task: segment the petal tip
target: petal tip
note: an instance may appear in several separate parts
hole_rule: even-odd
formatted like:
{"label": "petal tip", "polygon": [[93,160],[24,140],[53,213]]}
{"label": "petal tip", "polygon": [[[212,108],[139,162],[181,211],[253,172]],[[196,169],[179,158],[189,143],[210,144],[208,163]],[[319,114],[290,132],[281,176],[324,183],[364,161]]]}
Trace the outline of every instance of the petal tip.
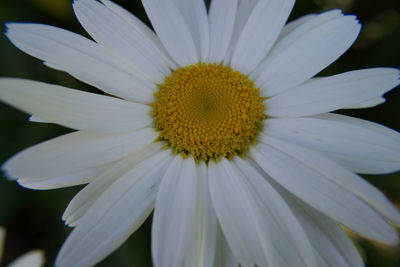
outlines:
{"label": "petal tip", "polygon": [[390,217],[386,216],[385,216],[393,226],[397,227],[400,226],[400,211],[399,209],[395,207],[394,213],[393,211]]}
{"label": "petal tip", "polygon": [[15,28],[20,26],[24,24],[31,24],[29,23],[13,22],[6,22],[5,24],[4,22],[5,29],[4,33],[7,34]]}
{"label": "petal tip", "polygon": [[360,30],[361,30],[362,24],[356,15],[352,15],[342,14],[342,19],[346,19],[350,21],[348,22],[354,23],[354,26]]}
{"label": "petal tip", "polygon": [[17,178],[15,179],[19,186],[23,187],[24,188],[36,190],[46,189],[45,188],[41,188],[40,186],[35,186],[35,182],[34,182],[27,180],[19,178]]}
{"label": "petal tip", "polygon": [[10,169],[8,168],[8,164],[9,160],[7,160],[7,161],[3,163],[0,167],[0,172],[2,172],[4,177],[8,180],[13,181],[17,180],[18,178],[12,175]]}
{"label": "petal tip", "polygon": [[68,217],[64,217],[63,215],[62,220],[67,227],[74,228],[77,226],[77,221],[72,219],[71,216]]}
{"label": "petal tip", "polygon": [[9,30],[9,23],[4,23],[4,30],[3,34],[6,36],[8,36]]}
{"label": "petal tip", "polygon": [[387,239],[387,244],[392,246],[396,246],[400,244],[399,234],[398,236],[397,232],[393,237],[392,239],[388,240]]}
{"label": "petal tip", "polygon": [[14,32],[15,31],[19,24],[25,24],[23,23],[11,22],[8,22],[4,23],[4,30],[3,34],[12,42],[11,36]]}

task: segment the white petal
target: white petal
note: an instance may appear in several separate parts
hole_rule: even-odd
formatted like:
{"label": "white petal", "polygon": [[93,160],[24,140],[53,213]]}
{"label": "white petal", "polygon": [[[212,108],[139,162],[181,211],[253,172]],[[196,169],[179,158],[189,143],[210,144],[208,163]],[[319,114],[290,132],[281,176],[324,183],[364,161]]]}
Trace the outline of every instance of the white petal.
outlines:
{"label": "white petal", "polygon": [[388,68],[374,68],[347,72],[329,77],[313,79],[299,86],[286,91],[270,98],[265,101],[267,108],[266,114],[273,117],[291,117],[308,116],[332,111],[369,101],[381,96],[398,85],[400,82],[400,73],[398,69]]}
{"label": "white petal", "polygon": [[[195,225],[197,200],[199,192],[198,188],[199,178],[196,174],[196,164],[193,157],[183,160],[181,169],[177,168],[179,174],[175,176],[167,175],[162,179],[156,201],[152,227],[152,247],[154,251],[154,257],[155,265],[160,267],[179,266],[183,266],[192,241],[192,234]],[[199,265],[200,261],[195,264]]]}
{"label": "white petal", "polygon": [[151,124],[153,120],[149,114],[151,108],[148,106],[129,102],[116,98],[75,90],[60,86],[22,79],[4,78],[0,78],[0,100],[19,109],[30,114],[34,114],[42,119],[56,123],[71,128],[106,133],[115,133],[126,132],[141,128]]}
{"label": "white petal", "polygon": [[224,59],[224,64],[226,65],[230,65],[231,63],[231,59],[238,40],[247,21],[254,7],[255,3],[258,3],[255,1],[249,1],[245,0],[247,1],[239,1],[235,20],[232,35],[228,49]]}
{"label": "white petal", "polygon": [[[274,241],[274,245],[276,246],[276,251],[280,251],[281,255],[289,264],[289,266],[300,266],[296,262],[306,266],[316,266],[316,260],[313,249],[304,231],[294,215],[285,201],[264,177],[247,161],[243,160],[235,156],[234,161],[249,182],[255,195],[257,195],[262,203],[268,218],[275,222],[276,230],[271,227],[270,232],[275,232],[283,246],[278,246],[279,241]],[[287,243],[282,243],[283,239],[286,239]]]}
{"label": "white petal", "polygon": [[[164,47],[160,41],[158,37],[153,30],[148,27],[145,23],[131,13],[121,7],[113,2],[108,0],[99,0],[106,6],[115,13],[121,17],[137,31],[144,39],[148,40],[148,45],[153,46],[154,44],[157,48],[152,51],[155,53],[162,59],[166,62],[171,69],[176,69],[177,67],[176,65],[169,56]],[[170,73],[165,73],[168,74]]]}
{"label": "white petal", "polygon": [[273,48],[268,56],[260,65],[252,77],[262,89],[265,96],[272,96],[287,89],[298,85],[311,78],[333,62],[347,50],[355,40],[360,30],[360,26],[354,16],[339,16],[337,11],[331,11],[315,17],[295,29],[284,38]]}
{"label": "white petal", "polygon": [[94,42],[74,33],[55,27],[40,24],[8,23],[6,35],[15,46],[27,53],[42,60],[46,61],[46,65],[63,70],[80,80],[96,87],[110,94],[115,95],[130,100],[146,103],[152,102],[152,91],[155,87],[154,83],[133,70],[130,66],[117,59],[114,55]]}
{"label": "white petal", "polygon": [[78,185],[85,184],[90,182],[107,168],[109,164],[98,166],[95,167],[68,174],[55,177],[46,178],[42,179],[18,179],[17,181],[21,186],[33,189],[39,189],[43,190],[48,189],[53,189],[66,187]]}
{"label": "white petal", "polygon": [[381,125],[363,120],[336,114],[323,114],[318,116],[303,118],[283,118],[269,119],[265,121],[265,131],[268,135],[307,147],[334,160],[350,170],[354,172],[375,174],[395,172],[400,169],[400,135],[399,133]]}
{"label": "white petal", "polygon": [[238,0],[213,0],[210,5],[209,16],[210,38],[210,48],[208,60],[209,62],[213,62],[220,63],[224,58],[228,50],[229,45],[231,40],[234,27],[236,14],[238,5]]}
{"label": "white petal", "polygon": [[198,62],[200,58],[193,38],[189,27],[180,11],[174,2],[162,0],[142,0],[143,5],[150,20],[156,32],[164,46],[175,61],[181,66],[186,66]]}
{"label": "white petal", "polygon": [[[217,163],[209,164],[210,176],[210,191],[215,210],[225,236],[236,257],[243,266],[316,266],[313,250],[303,230],[284,201],[262,176],[247,164],[236,157],[233,164],[224,159]],[[240,164],[240,170],[235,166]]]}
{"label": "white petal", "polygon": [[107,256],[124,242],[144,221],[152,211],[158,188],[162,175],[165,171],[172,157],[168,151],[164,151],[151,159],[144,162],[135,168],[125,174],[117,180],[106,190],[102,194],[90,208],[86,213],[81,222],[72,232],[64,244],[57,257],[55,265],[60,267],[69,266],[91,266],[96,264]]}
{"label": "white petal", "polygon": [[69,174],[90,168],[103,165],[117,160],[151,143],[157,138],[157,133],[152,129],[146,128],[137,131],[125,134],[113,135],[106,135],[80,131],[64,135],[31,147],[20,152],[6,162],[2,167],[10,177],[30,180],[41,179]]}
{"label": "white petal", "polygon": [[[170,56],[154,31],[138,18],[131,13],[121,7],[113,2],[108,0],[99,0],[115,13],[120,16],[137,31],[144,37],[142,38],[148,40],[148,43],[152,48],[155,44],[156,48],[153,49],[152,53],[154,53],[168,65],[170,69],[176,69],[177,67],[176,63],[172,60]],[[164,74],[169,76],[170,71]]]}
{"label": "white petal", "polygon": [[290,33],[294,30],[296,29],[316,16],[318,16],[315,14],[308,14],[299,18],[289,22],[284,26],[277,39],[276,43],[278,43]]}
{"label": "white petal", "polygon": [[[157,222],[153,217],[152,230],[152,243],[151,241],[152,250],[151,248],[153,262],[157,266],[164,266],[167,255],[164,254],[168,251],[173,254],[173,251],[170,251],[169,248],[165,247],[167,240],[168,233],[166,232],[167,228],[164,229],[162,224],[158,225],[159,221],[161,217],[165,211],[161,210],[162,207],[165,209],[172,204],[167,205],[163,205],[167,203],[159,203],[163,207],[159,206],[156,202],[158,209]],[[182,157],[179,155],[175,156],[169,167],[163,176],[162,181],[165,186],[168,186],[171,180],[175,177],[180,177],[182,171],[183,161]],[[172,198],[175,196],[172,194],[165,196]],[[160,195],[157,195],[157,203],[160,198]],[[171,250],[175,250],[175,247],[172,247]],[[175,222],[178,218],[174,218]]]}
{"label": "white petal", "polygon": [[309,206],[302,201],[290,194],[280,189],[280,192],[290,206],[298,220],[301,224],[316,251],[327,264],[325,266],[337,267],[335,266],[352,267],[360,267],[364,266],[363,262],[356,248],[339,224]]}
{"label": "white petal", "polygon": [[357,104],[346,107],[346,109],[356,109],[367,108],[374,107],[381,104],[385,102],[387,100],[383,97],[378,97],[371,99],[367,101],[362,102]]}
{"label": "white petal", "polygon": [[170,73],[168,65],[161,56],[162,52],[158,48],[146,35],[142,33],[141,28],[132,27],[132,24],[127,23],[123,18],[104,5],[94,0],[80,0],[74,2],[73,6],[76,16],[82,25],[97,42],[111,49],[121,61],[125,61],[147,78],[156,83],[161,83],[166,75]]}
{"label": "white petal", "polygon": [[274,266],[276,255],[273,255],[274,250],[268,227],[264,220],[262,213],[254,197],[249,191],[249,185],[244,182],[246,181],[236,168],[224,158],[217,163],[210,161],[208,165],[209,175],[209,183],[212,202],[226,239],[235,256],[244,267],[257,265],[262,266]]}
{"label": "white petal", "polygon": [[20,256],[10,263],[7,267],[40,267],[44,265],[45,263],[45,256],[44,251],[40,250],[34,250],[26,253]]}
{"label": "white petal", "polygon": [[294,4],[295,0],[270,0],[268,1],[258,1],[248,19],[238,40],[232,56],[231,65],[236,69],[244,73],[249,73],[255,69],[271,48],[282,29],[287,19]]}
{"label": "white petal", "polygon": [[28,120],[31,122],[46,123],[51,123],[34,115],[30,115]]}
{"label": "white petal", "polygon": [[211,266],[218,267],[238,267],[239,263],[235,258],[224,236],[220,226],[218,225],[216,234],[217,246],[216,244],[215,259],[214,264]]}
{"label": "white petal", "polygon": [[[292,37],[293,38],[298,38],[305,34],[309,31],[323,23],[325,23],[335,18],[337,18],[343,15],[341,10],[332,10],[319,14],[309,14],[289,23],[283,28],[273,49],[268,57],[274,57],[285,51],[285,49],[289,46],[291,41],[293,41]],[[286,38],[290,33],[292,38]]]}
{"label": "white petal", "polygon": [[188,251],[186,254],[185,262],[184,266],[191,266],[206,267],[213,266],[215,259],[217,247],[221,244],[217,244],[217,220],[214,209],[211,202],[208,185],[208,180],[207,167],[204,162],[199,162],[196,166],[196,172],[198,181],[197,186],[197,193],[196,206],[193,230],[190,240],[190,246]]}
{"label": "white petal", "polygon": [[184,18],[186,23],[189,28],[196,46],[200,56],[200,61],[206,61],[208,57],[210,37],[209,36],[209,32],[208,17],[205,2],[201,0],[175,0],[176,6],[180,11]]}
{"label": "white petal", "polygon": [[89,184],[80,191],[70,202],[63,215],[63,219],[68,226],[76,226],[78,222],[86,212],[104,191],[116,181],[116,180],[129,171],[135,168],[140,163],[146,160],[152,160],[153,157],[163,151],[163,145],[161,142],[157,142],[138,150],[121,160],[113,164],[99,175]]}
{"label": "white petal", "polygon": [[268,145],[261,145],[250,152],[253,158],[265,172],[269,174],[275,181],[297,196],[308,204],[351,229],[368,238],[391,244],[395,244],[398,240],[396,232],[377,212],[364,201],[359,198],[353,193],[335,181],[335,169],[326,170],[326,163],[324,159],[311,151],[304,148],[269,137],[268,140]]}
{"label": "white petal", "polygon": [[52,68],[59,71],[64,71],[63,67],[60,66],[55,63],[45,61],[41,62],[46,66],[50,68]]}

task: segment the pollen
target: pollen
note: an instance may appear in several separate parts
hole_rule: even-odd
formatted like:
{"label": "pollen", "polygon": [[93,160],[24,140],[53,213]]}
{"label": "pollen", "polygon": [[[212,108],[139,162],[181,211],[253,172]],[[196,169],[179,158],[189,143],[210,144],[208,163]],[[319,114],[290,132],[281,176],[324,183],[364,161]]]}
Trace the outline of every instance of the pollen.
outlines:
{"label": "pollen", "polygon": [[202,160],[206,161],[223,157],[230,159],[236,155],[244,155],[249,146],[255,143],[258,135],[262,129],[261,122],[267,117],[263,114],[265,107],[262,102],[266,99],[260,96],[260,91],[249,77],[227,66],[215,64],[199,63],[194,65],[179,68],[173,71],[170,76],[166,77],[163,84],[158,85],[158,90],[155,94],[155,102],[151,104],[155,128],[159,132],[158,141],[165,141],[168,147],[173,149],[176,154],[192,155],[196,161]]}

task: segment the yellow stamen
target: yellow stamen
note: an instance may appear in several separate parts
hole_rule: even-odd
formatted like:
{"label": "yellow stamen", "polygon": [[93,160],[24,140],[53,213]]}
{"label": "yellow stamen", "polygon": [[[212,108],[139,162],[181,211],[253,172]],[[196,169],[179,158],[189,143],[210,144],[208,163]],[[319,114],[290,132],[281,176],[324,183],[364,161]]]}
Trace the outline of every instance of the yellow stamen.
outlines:
{"label": "yellow stamen", "polygon": [[235,155],[244,153],[251,144],[255,143],[258,133],[262,130],[261,123],[266,117],[263,113],[264,109],[263,101],[265,98],[260,97],[259,90],[247,76],[227,66],[213,64],[200,63],[177,69],[165,79],[164,84],[158,85],[159,91],[154,95],[156,100],[152,105],[156,129],[160,132],[158,140],[166,141],[169,147],[173,148],[175,152],[186,156],[190,154],[197,160],[207,161],[211,158],[217,159],[222,156],[230,159]]}

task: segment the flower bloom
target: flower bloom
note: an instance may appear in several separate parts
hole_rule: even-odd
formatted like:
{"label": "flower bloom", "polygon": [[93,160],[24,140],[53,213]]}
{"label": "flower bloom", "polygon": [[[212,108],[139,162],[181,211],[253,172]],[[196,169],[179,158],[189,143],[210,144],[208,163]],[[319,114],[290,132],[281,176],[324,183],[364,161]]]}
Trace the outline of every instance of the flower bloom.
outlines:
{"label": "flower bloom", "polygon": [[398,243],[397,233],[389,223],[400,224],[400,214],[382,193],[355,173],[377,174],[394,172],[400,169],[400,134],[378,124],[329,112],[340,109],[373,107],[385,101],[382,95],[399,84],[399,70],[391,68],[376,68],[352,71],[328,77],[312,78],[343,54],[354,42],[361,28],[355,17],[343,15],[339,10],[305,16],[285,25],[295,0],[213,0],[208,11],[203,0],[141,0],[156,33],[119,6],[107,0],[79,0],[74,2],[74,9],[79,21],[95,41],[61,29],[45,25],[8,23],[6,35],[15,46],[40,59],[49,67],[66,72],[78,79],[102,90],[109,95],[93,94],[46,83],[10,78],[0,78],[0,99],[32,115],[31,121],[54,123],[78,130],[24,150],[7,161],[2,168],[11,179],[28,188],[48,189],[87,184],[71,201],[63,216],[66,223],[74,228],[57,257],[56,266],[88,266],[96,264],[117,248],[138,228],[154,209],[152,229],[152,253],[154,266],[274,266],[363,266],[362,260],[340,224],[367,238],[390,244]]}

